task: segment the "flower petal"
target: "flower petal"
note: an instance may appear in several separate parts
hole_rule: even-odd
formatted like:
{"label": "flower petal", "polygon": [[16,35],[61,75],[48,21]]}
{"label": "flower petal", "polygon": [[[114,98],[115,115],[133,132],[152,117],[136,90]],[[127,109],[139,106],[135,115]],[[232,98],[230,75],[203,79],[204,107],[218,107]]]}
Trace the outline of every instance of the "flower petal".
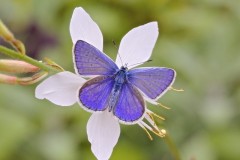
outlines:
{"label": "flower petal", "polygon": [[93,113],[89,120],[87,125],[87,129],[88,139],[91,144],[91,147],[92,151],[97,158],[99,160],[108,160],[110,157],[114,147],[116,144],[120,135],[120,127],[118,122],[113,116],[110,112],[106,111],[99,113]]}
{"label": "flower petal", "polygon": [[[123,65],[128,64],[127,65],[129,69],[134,67],[140,64],[136,64],[139,63],[147,61],[150,57],[155,44],[158,36],[158,26],[157,22],[151,22],[133,29],[126,34],[121,41],[119,48],[119,53],[121,57],[117,56],[116,61],[116,63],[119,67]],[[123,63],[122,65],[121,60],[122,58]]]}
{"label": "flower petal", "polygon": [[35,97],[39,99],[47,99],[53,103],[62,106],[69,106],[77,102],[77,92],[79,88],[85,81],[84,79],[70,72],[61,72],[59,73],[54,75],[45,80],[37,86],[37,87],[35,91]]}
{"label": "flower petal", "polygon": [[70,32],[73,43],[75,44],[77,40],[81,40],[85,41],[99,49],[101,52],[103,49],[103,37],[101,32],[97,24],[95,23],[84,9],[80,7],[76,8],[75,9],[72,16],[70,24]]}

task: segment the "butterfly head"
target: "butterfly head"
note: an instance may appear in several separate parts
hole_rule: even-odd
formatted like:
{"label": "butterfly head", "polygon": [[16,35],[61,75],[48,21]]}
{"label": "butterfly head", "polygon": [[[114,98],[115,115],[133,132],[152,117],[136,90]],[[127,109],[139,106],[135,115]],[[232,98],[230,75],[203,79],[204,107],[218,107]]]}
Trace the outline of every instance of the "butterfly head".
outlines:
{"label": "butterfly head", "polygon": [[128,70],[127,65],[126,63],[124,67],[123,65],[120,69],[121,71],[125,71],[126,72]]}

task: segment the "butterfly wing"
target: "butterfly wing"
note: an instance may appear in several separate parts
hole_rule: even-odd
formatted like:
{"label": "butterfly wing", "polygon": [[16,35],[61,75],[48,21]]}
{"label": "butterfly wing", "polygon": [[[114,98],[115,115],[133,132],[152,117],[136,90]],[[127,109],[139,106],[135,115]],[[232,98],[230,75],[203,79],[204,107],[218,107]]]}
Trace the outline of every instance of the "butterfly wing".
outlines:
{"label": "butterfly wing", "polygon": [[120,120],[120,122],[127,124],[131,124],[135,123],[140,119],[142,118],[145,112],[145,102],[140,92],[132,85],[128,83],[124,83],[122,86],[122,89],[120,93],[119,98],[113,110],[113,114]]}
{"label": "butterfly wing", "polygon": [[128,81],[138,88],[139,89],[147,96],[152,99],[157,99],[164,94],[167,90],[173,83],[175,79],[176,73],[173,69],[168,68],[152,67],[147,67],[145,68],[140,68],[134,69],[129,71],[128,77]]}
{"label": "butterfly wing", "polygon": [[107,108],[108,98],[110,94],[114,84],[114,80],[111,77],[107,76],[98,76],[86,82],[80,89],[78,94],[79,100],[79,102],[83,108],[89,111],[102,111],[106,109]]}
{"label": "butterfly wing", "polygon": [[75,69],[79,74],[84,76],[101,75],[113,75],[118,69],[117,65],[106,55],[99,50],[97,48],[86,42],[81,40],[80,40],[76,42],[76,43],[73,50]]}

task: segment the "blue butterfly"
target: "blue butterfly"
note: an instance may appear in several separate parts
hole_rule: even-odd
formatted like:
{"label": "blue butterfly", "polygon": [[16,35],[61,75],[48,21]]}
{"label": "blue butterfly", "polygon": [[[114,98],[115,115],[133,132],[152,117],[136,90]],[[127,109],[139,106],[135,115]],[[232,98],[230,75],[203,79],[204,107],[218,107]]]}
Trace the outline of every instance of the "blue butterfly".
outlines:
{"label": "blue butterfly", "polygon": [[176,73],[173,69],[160,67],[145,67],[128,70],[127,66],[123,66],[120,68],[116,65],[114,61],[95,47],[88,43],[82,40],[78,40],[75,45],[73,51],[76,70],[81,76],[97,76],[85,82],[79,90],[78,95],[79,100],[78,101],[83,108],[91,112],[108,110],[110,112],[122,123],[127,124],[132,124],[136,123],[144,117],[146,110],[146,103],[143,97],[147,97],[153,100],[156,100],[165,93],[172,84],[175,78]]}

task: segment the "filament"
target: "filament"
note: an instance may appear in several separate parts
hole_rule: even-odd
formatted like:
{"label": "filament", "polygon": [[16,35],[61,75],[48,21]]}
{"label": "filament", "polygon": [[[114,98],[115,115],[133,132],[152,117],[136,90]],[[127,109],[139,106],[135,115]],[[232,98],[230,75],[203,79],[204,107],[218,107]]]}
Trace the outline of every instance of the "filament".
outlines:
{"label": "filament", "polygon": [[160,103],[156,104],[160,106],[163,108],[168,109],[166,110],[172,109]]}
{"label": "filament", "polygon": [[146,132],[150,140],[154,140],[153,139],[151,135],[148,131],[144,126],[143,124],[139,123],[138,123],[141,128]]}
{"label": "filament", "polygon": [[149,110],[148,109],[148,114],[150,114],[162,120],[165,120],[165,118],[160,116]]}
{"label": "filament", "polygon": [[179,92],[185,91],[182,89],[178,89],[171,87],[168,89]]}

